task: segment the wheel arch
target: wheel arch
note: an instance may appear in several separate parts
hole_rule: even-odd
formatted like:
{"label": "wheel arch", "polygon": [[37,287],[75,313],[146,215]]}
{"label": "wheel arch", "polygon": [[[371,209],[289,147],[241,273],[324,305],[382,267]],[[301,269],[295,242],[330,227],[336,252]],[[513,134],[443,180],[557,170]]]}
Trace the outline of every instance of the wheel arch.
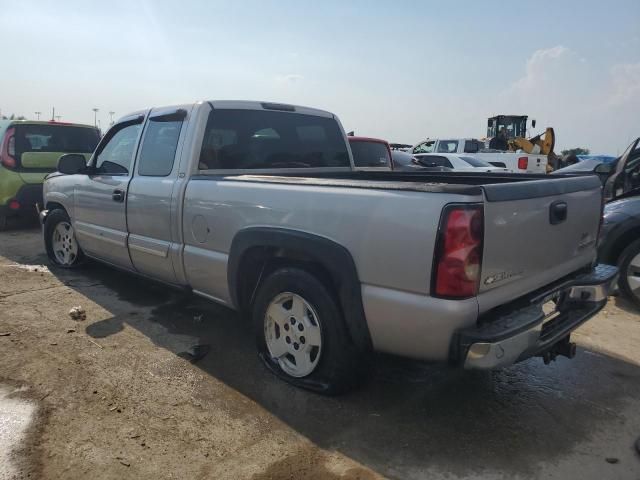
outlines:
{"label": "wheel arch", "polygon": [[622,253],[627,246],[640,237],[640,221],[630,228],[628,228],[623,231],[618,233],[613,239],[603,246],[601,261],[609,264],[616,265]]}
{"label": "wheel arch", "polygon": [[357,348],[362,351],[371,351],[372,344],[362,302],[361,287],[355,263],[349,251],[343,246],[327,238],[306,232],[274,227],[248,227],[238,232],[233,239],[228,260],[227,276],[229,292],[233,304],[239,311],[247,311],[261,278],[279,266],[297,265],[309,269],[336,294],[350,335]]}
{"label": "wheel arch", "polygon": [[68,213],[67,209],[64,206],[64,205],[58,202],[54,201],[49,201],[45,206],[46,209],[50,211],[57,210],[63,210]]}

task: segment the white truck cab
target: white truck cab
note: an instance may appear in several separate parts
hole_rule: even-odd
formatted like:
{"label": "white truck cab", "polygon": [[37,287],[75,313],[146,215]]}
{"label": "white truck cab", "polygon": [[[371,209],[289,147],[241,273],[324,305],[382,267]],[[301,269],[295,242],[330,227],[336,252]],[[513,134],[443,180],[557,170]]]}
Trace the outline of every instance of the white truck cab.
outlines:
{"label": "white truck cab", "polygon": [[496,167],[506,168],[516,173],[547,173],[547,166],[548,160],[546,155],[538,154],[529,154],[522,152],[506,152],[488,149],[484,141],[472,138],[445,138],[441,139],[427,139],[414,145],[410,150],[410,154],[442,153],[443,154],[463,154],[477,158],[485,161]]}

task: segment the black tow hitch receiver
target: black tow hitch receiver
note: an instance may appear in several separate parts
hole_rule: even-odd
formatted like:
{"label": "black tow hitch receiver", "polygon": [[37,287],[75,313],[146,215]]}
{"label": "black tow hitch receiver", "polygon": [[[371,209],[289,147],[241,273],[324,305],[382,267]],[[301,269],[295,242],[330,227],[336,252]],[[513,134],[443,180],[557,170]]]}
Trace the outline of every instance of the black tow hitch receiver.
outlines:
{"label": "black tow hitch receiver", "polygon": [[570,335],[565,337],[561,340],[553,345],[546,351],[540,354],[544,361],[545,365],[547,365],[556,359],[557,355],[563,356],[570,359],[574,358],[576,354],[576,344],[570,341]]}

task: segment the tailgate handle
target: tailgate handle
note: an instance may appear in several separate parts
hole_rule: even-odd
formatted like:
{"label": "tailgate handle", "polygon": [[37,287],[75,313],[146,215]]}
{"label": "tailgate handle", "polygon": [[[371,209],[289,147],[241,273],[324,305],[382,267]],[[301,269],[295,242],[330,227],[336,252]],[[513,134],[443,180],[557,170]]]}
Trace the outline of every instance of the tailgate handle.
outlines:
{"label": "tailgate handle", "polygon": [[568,207],[567,203],[563,201],[557,201],[550,204],[550,209],[549,220],[552,225],[558,224],[563,222],[567,219]]}

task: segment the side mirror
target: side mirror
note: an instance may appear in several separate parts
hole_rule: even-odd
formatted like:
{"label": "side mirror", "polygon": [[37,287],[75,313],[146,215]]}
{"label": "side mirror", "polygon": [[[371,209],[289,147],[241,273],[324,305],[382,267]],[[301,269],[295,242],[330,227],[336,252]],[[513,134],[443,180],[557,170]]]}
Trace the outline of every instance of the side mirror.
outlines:
{"label": "side mirror", "polygon": [[609,174],[612,172],[613,168],[612,164],[606,163],[602,163],[595,167],[594,172],[598,174]]}
{"label": "side mirror", "polygon": [[72,153],[63,155],[59,159],[57,168],[59,172],[64,174],[71,175],[80,173],[84,171],[87,166],[87,162],[84,155]]}
{"label": "side mirror", "polygon": [[532,128],[535,128],[536,126],[536,120],[534,119],[532,119]]}

